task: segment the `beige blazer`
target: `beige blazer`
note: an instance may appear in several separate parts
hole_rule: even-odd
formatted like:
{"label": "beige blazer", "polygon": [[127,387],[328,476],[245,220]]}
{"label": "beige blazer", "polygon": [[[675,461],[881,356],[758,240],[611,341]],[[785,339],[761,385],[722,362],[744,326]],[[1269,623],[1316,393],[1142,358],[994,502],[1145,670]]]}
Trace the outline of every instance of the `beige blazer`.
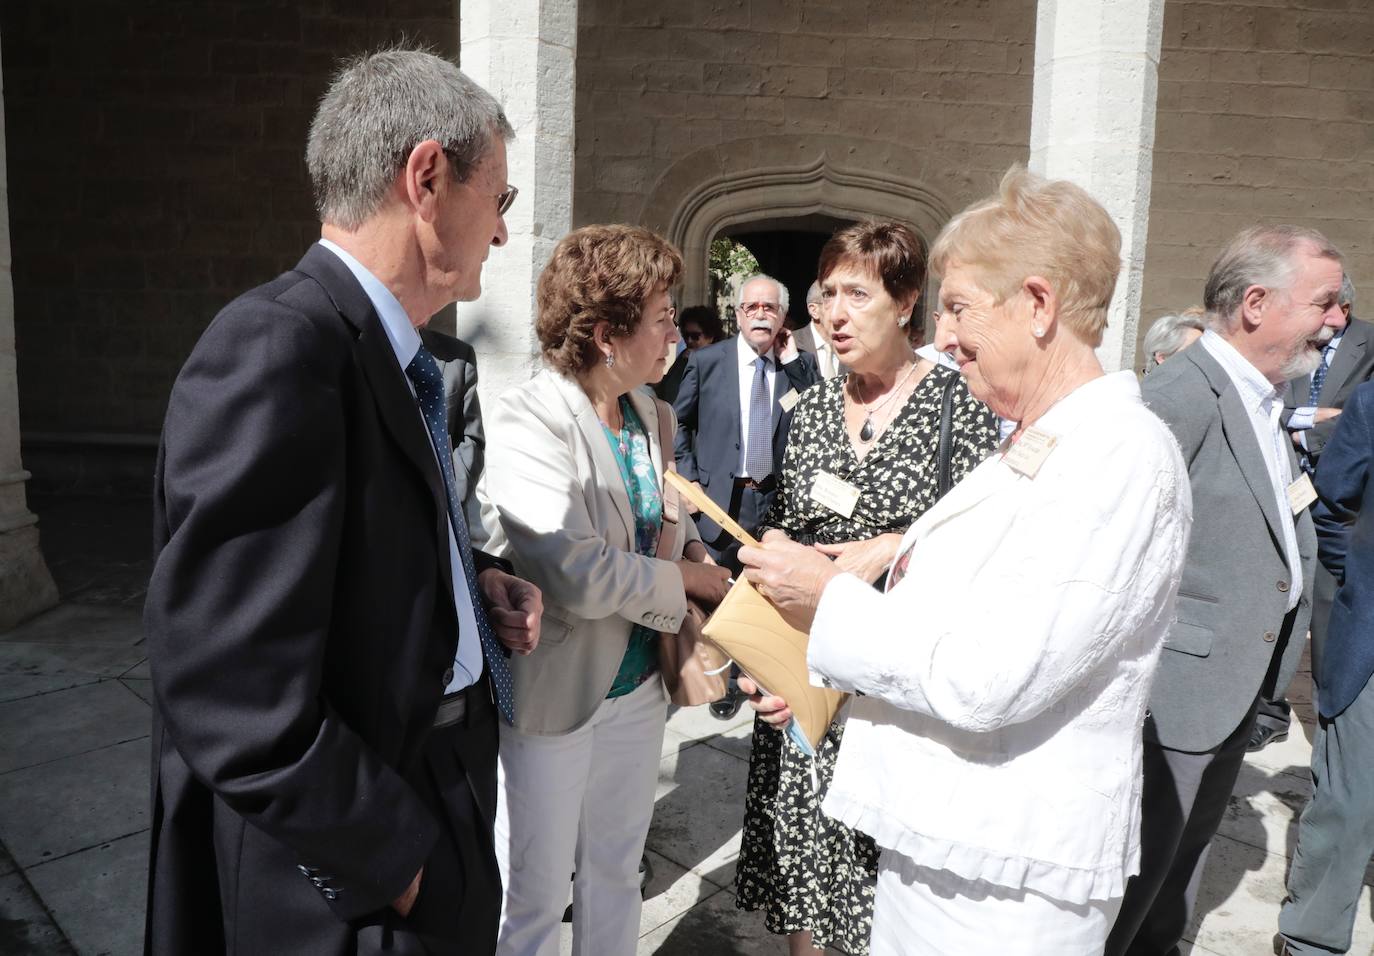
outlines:
{"label": "beige blazer", "polygon": [[[589,720],[611,687],[635,623],[676,633],[685,616],[686,602],[681,574],[671,562],[635,554],[631,508],[616,460],[588,398],[576,382],[548,369],[501,394],[487,420],[487,466],[482,485],[483,522],[494,534],[485,550],[511,560],[519,574],[542,588],[545,609],[539,645],[531,655],[511,658],[515,686],[515,726],[527,733],[554,735],[571,732]],[[637,390],[629,398],[648,431],[653,463],[661,483],[664,466],[655,398]],[[692,520],[680,521],[670,555],[678,558],[689,541],[699,539]]]}

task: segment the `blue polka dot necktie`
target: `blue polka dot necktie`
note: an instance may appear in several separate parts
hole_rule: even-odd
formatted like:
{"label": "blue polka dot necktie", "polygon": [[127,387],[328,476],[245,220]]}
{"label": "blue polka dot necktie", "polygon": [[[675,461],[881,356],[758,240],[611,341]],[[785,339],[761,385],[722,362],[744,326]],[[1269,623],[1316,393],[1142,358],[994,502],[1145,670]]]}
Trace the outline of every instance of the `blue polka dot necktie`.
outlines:
{"label": "blue polka dot necktie", "polygon": [[414,385],[418,401],[439,461],[447,497],[450,521],[456,537],[463,572],[472,600],[479,638],[495,689],[497,705],[509,723],[514,721],[514,699],[512,678],[502,647],[495,636],[483,607],[471,553],[471,544],[461,502],[455,494],[456,480],[453,468],[451,447],[447,429],[443,379],[438,363],[427,349],[421,346],[405,371]]}
{"label": "blue polka dot necktie", "polygon": [[1322,348],[1321,360],[1312,374],[1308,405],[1317,406],[1320,394],[1329,370],[1329,362],[1333,345],[1329,343]]}

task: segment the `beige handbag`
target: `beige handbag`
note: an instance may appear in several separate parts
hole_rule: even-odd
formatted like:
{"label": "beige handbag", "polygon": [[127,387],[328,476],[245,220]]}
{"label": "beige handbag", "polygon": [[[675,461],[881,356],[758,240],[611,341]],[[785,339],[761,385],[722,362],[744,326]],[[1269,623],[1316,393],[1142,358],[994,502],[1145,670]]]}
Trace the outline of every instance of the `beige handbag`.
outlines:
{"label": "beige handbag", "polygon": [[[743,576],[737,580],[703,628],[704,638],[737,663],[741,671],[767,693],[784,698],[795,717],[786,730],[802,751],[812,756],[847,695],[840,692],[811,686],[807,664],[808,635],[790,626],[773,607]],[[758,542],[712,501],[674,472],[665,477],[665,486],[672,486],[689,499],[704,513],[743,544],[758,546]]]}
{"label": "beige handbag", "polygon": [[[671,702],[679,706],[695,706],[719,700],[727,694],[729,659],[700,636],[707,614],[696,602],[688,599],[687,613],[677,634],[661,631],[659,644],[660,672]],[[663,484],[663,518],[655,556],[663,560],[672,560],[671,549],[676,539],[680,512],[677,488],[666,480]],[[660,443],[665,472],[675,471],[671,422],[667,404],[657,401]]]}
{"label": "beige handbag", "polygon": [[735,660],[742,671],[766,693],[784,698],[793,714],[795,725],[815,751],[846,697],[842,692],[812,686],[806,662],[808,635],[788,625],[778,612],[748,581],[740,577],[703,628],[705,639]]}

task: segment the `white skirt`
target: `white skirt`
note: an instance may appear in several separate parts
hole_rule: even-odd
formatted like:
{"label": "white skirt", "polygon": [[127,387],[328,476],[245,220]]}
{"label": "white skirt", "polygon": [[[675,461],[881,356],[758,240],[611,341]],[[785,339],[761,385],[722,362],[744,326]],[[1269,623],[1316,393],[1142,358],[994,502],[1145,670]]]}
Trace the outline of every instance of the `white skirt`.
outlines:
{"label": "white skirt", "polygon": [[966,881],[947,871],[919,867],[906,856],[884,849],[879,862],[870,956],[1042,956],[1048,952],[1061,956],[1101,956],[1122,899],[1075,904],[1053,899],[1023,888],[1014,890],[980,881]]}

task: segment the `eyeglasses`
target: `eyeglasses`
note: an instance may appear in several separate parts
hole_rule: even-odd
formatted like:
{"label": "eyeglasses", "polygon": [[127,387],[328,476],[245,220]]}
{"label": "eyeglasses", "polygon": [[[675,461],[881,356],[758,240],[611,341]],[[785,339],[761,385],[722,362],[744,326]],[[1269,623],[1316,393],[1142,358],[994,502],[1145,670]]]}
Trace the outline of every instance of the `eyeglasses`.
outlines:
{"label": "eyeglasses", "polygon": [[780,313],[780,306],[778,303],[766,301],[758,302],[753,302],[741,303],[739,307],[740,311],[747,315],[754,315],[761,311],[769,314],[776,315]]}
{"label": "eyeglasses", "polygon": [[499,194],[496,198],[498,216],[504,216],[512,206],[518,194],[518,188],[514,186],[508,186],[506,190]]}

